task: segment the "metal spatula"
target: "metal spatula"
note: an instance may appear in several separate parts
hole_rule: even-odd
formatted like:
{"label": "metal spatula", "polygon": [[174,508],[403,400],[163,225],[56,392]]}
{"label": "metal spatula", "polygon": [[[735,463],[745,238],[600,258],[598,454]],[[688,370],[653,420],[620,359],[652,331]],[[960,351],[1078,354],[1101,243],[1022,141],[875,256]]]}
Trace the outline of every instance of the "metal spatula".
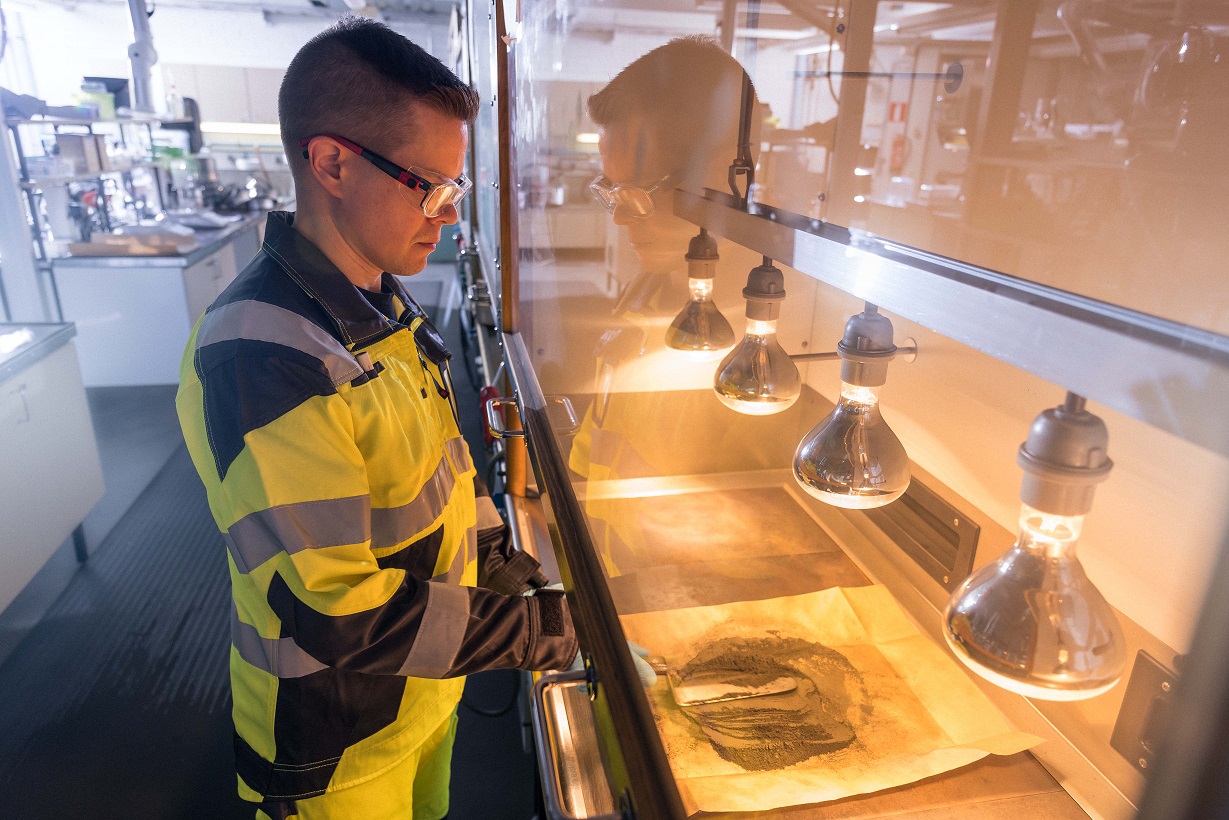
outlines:
{"label": "metal spatula", "polygon": [[702,683],[694,682],[684,682],[675,670],[670,668],[662,656],[649,656],[645,660],[657,673],[666,676],[676,703],[682,707],[695,706],[789,692],[797,688],[797,682],[793,677],[785,676],[779,677],[762,684],[753,686],[715,681]]}

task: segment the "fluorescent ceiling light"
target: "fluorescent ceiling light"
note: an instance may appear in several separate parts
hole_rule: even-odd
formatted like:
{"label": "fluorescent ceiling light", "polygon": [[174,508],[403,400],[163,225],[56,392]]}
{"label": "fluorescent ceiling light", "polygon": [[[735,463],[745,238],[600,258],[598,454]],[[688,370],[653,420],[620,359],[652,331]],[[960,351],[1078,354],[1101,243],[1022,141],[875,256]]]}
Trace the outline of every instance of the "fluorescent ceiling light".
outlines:
{"label": "fluorescent ceiling light", "polygon": [[599,134],[594,132],[582,132],[577,134],[576,138],[576,142],[582,144],[599,144]]}
{"label": "fluorescent ceiling light", "polygon": [[735,27],[735,37],[768,40],[782,40],[786,41],[803,39],[817,35],[819,30],[814,27],[803,29],[780,29]]}
{"label": "fluorescent ceiling light", "polygon": [[227,122],[202,122],[200,127],[202,132],[213,133],[276,136],[280,136],[280,129],[279,124]]}
{"label": "fluorescent ceiling light", "polygon": [[930,33],[930,37],[935,40],[948,40],[981,41],[988,42],[992,40],[995,24],[995,20],[986,20],[948,27],[935,30]]}
{"label": "fluorescent ceiling light", "polygon": [[794,53],[798,55],[823,54],[835,49],[840,50],[838,45],[831,43],[821,45],[797,49]]}

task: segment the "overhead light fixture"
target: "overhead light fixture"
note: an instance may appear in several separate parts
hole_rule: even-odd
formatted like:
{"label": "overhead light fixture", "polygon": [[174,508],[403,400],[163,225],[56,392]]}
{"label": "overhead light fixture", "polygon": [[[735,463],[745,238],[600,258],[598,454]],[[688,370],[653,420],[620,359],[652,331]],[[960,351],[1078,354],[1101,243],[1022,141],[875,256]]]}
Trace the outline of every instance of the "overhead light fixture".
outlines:
{"label": "overhead light fixture", "polygon": [[714,390],[723,404],[741,413],[752,415],[767,415],[782,412],[794,404],[801,393],[801,381],[797,367],[781,346],[776,335],[777,322],[785,295],[783,273],[765,256],[763,263],[750,271],[743,295],[746,300],[746,332],[742,340],[721,362],[714,377]]}
{"label": "overhead light fixture", "polygon": [[1023,469],[1019,538],[1004,556],[970,576],[952,596],[943,614],[944,636],[957,658],[978,675],[997,685],[1027,697],[1061,701],[1083,700],[1105,693],[1120,679],[1127,659],[1124,638],[1112,609],[1088,578],[1074,553],[1085,516],[1091,509],[1095,486],[1106,478],[1113,465],[1107,454],[1108,433],[1102,420],[1085,409],[1085,398],[1069,392],[1063,405],[1042,412],[1033,423],[1027,440],[1020,448],[1017,461]]}
{"label": "overhead light fixture", "polygon": [[686,257],[688,268],[690,298],[666,331],[665,340],[668,347],[711,361],[734,344],[735,336],[732,328],[711,298],[716,267],[719,257],[715,239],[702,227],[700,233],[691,239]]}
{"label": "overhead light fixture", "polygon": [[788,41],[805,39],[819,34],[819,29],[815,27],[810,27],[803,29],[779,29],[760,27],[749,28],[743,27],[735,27],[735,36],[739,38]]}
{"label": "overhead light fixture", "polygon": [[280,136],[280,126],[276,123],[211,122],[201,122],[200,131],[208,133],[235,134],[261,136]]}
{"label": "overhead light fixture", "polygon": [[880,413],[877,390],[886,382],[888,364],[897,354],[891,321],[879,313],[875,305],[867,303],[863,312],[849,318],[837,352],[842,361],[840,398],[834,410],[802,439],[794,455],[793,470],[796,480],[807,493],[826,503],[843,508],[864,509],[879,507],[894,501],[904,493],[910,482],[909,459],[902,444]]}

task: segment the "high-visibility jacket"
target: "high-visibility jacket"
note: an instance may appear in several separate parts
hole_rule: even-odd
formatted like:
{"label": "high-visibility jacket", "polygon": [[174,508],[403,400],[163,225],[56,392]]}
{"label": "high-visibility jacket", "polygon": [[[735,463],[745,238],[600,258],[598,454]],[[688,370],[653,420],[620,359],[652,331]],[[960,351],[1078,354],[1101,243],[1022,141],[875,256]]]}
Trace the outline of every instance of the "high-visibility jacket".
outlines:
{"label": "high-visibility jacket", "polygon": [[302,799],[358,783],[397,764],[452,716],[467,673],[494,668],[562,668],[574,659],[578,648],[562,594],[542,591],[528,598],[479,588],[475,470],[449,401],[443,342],[394,277],[384,274],[384,290],[392,292],[397,321],[384,316],[315,246],[292,228],[292,214],[271,214],[262,251],[198,321],[183,358],[177,408],[190,454],[207,489],[210,507],[225,540],[233,592],[231,668],[240,795],[254,801]]}

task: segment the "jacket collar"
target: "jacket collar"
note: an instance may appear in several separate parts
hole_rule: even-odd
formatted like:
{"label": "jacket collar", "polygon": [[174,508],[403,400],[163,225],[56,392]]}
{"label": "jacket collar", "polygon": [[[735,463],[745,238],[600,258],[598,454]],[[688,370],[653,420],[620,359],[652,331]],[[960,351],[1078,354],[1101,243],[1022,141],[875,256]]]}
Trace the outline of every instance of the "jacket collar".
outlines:
{"label": "jacket collar", "polygon": [[[323,308],[335,324],[339,336],[346,345],[360,344],[388,331],[393,324],[375,308],[325,255],[322,251],[293,227],[294,213],[275,211],[268,214],[263,249]],[[383,284],[405,302],[404,290],[392,274],[384,273],[382,277]]]}

